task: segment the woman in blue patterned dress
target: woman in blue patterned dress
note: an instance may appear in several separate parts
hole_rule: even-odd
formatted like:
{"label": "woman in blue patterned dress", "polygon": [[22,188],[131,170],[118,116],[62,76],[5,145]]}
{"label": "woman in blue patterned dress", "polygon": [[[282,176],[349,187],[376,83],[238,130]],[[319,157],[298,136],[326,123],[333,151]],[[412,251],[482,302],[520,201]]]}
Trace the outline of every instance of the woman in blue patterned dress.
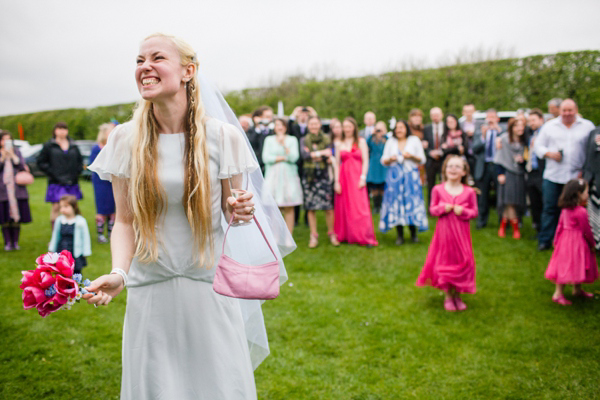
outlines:
{"label": "woman in blue patterned dress", "polygon": [[380,230],[384,233],[396,226],[398,234],[397,245],[404,244],[403,227],[408,225],[411,233],[412,242],[418,242],[417,229],[424,231],[428,229],[428,224],[418,166],[425,163],[425,154],[420,140],[416,136],[412,136],[410,128],[405,120],[399,120],[395,126],[392,137],[387,140],[381,160],[382,164],[389,167],[387,172],[385,189],[380,217]]}

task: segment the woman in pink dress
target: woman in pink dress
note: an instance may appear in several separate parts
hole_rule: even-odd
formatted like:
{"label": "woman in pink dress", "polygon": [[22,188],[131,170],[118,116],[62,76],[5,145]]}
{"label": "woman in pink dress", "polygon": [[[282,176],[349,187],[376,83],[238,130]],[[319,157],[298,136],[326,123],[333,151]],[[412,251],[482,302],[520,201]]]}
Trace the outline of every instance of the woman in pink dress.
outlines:
{"label": "woman in pink dress", "polygon": [[595,244],[585,205],[588,199],[588,187],[586,181],[582,179],[573,179],[566,184],[560,196],[558,204],[562,209],[554,240],[554,251],[545,274],[546,279],[556,283],[556,288],[551,300],[561,305],[566,306],[573,304],[563,296],[564,284],[574,284],[573,295],[578,297],[593,298],[593,294],[581,290],[581,283],[593,283],[598,277],[598,269],[595,254]]}
{"label": "woman in pink dress", "polygon": [[451,155],[446,158],[442,167],[443,182],[433,187],[430,208],[430,215],[439,217],[433,238],[429,248],[425,264],[416,282],[417,286],[431,285],[445,292],[444,308],[448,311],[464,311],[467,307],[460,297],[460,293],[475,293],[475,262],[472,245],[469,220],[477,217],[478,213],[476,192],[466,184],[469,173],[468,163],[458,155]]}
{"label": "woman in pink dress", "polygon": [[334,185],[335,194],[334,207],[334,230],[339,242],[354,243],[371,247],[378,245],[375,235],[371,214],[370,205],[366,184],[366,178],[369,162],[367,145],[365,139],[358,136],[358,127],[356,121],[350,117],[346,117],[342,125],[343,132],[340,144],[336,150],[337,172],[336,181]]}

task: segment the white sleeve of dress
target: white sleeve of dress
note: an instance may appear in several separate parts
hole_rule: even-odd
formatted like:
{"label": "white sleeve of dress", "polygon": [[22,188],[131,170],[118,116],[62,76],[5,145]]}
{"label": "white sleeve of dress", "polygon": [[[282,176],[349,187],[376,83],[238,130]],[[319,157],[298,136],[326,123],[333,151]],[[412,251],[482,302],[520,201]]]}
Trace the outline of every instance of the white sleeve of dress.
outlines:
{"label": "white sleeve of dress", "polygon": [[420,158],[420,161],[415,164],[420,165],[424,165],[426,161],[426,159],[423,147],[421,142],[419,138],[415,136],[410,136],[409,138],[411,142],[411,149],[410,153],[419,158]]}
{"label": "white sleeve of dress", "polygon": [[249,173],[257,169],[258,165],[255,156],[251,151],[242,131],[232,125],[227,123],[223,123],[220,128],[220,168],[218,178],[225,179],[229,177],[230,166],[238,174],[245,171]]}
{"label": "white sleeve of dress", "polygon": [[131,130],[131,123],[127,122],[116,127],[110,134],[107,143],[102,149],[92,164],[88,166],[88,169],[98,174],[101,179],[111,181],[113,177],[126,178],[130,178],[130,165],[132,145]]}

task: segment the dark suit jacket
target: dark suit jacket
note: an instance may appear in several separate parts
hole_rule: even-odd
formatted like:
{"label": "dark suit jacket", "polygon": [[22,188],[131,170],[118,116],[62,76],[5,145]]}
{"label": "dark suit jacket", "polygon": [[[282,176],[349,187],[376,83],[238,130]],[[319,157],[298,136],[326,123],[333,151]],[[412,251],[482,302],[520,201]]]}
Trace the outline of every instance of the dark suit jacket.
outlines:
{"label": "dark suit jacket", "polygon": [[[423,134],[424,136],[424,140],[428,142],[428,146],[425,150],[426,157],[428,162],[431,160],[432,161],[436,161],[430,157],[429,152],[433,149],[435,145],[433,133],[433,129],[432,124],[427,124],[424,128]],[[446,133],[444,132],[443,131],[442,136]],[[441,146],[441,141],[440,144]]]}
{"label": "dark suit jacket", "polygon": [[300,142],[301,138],[305,136],[308,132],[308,128],[306,127],[303,135],[302,132],[300,125],[297,122],[293,120],[289,120],[288,125],[288,133],[294,136],[298,139],[298,142]]}
{"label": "dark suit jacket", "polygon": [[583,176],[586,181],[590,182],[595,181],[596,187],[600,187],[600,151],[597,151],[598,147],[595,142],[595,136],[600,133],[600,127],[599,127],[590,132],[587,144],[586,159],[583,170],[584,174]]}
{"label": "dark suit jacket", "polygon": [[268,134],[264,134],[258,131],[255,127],[252,127],[248,130],[247,135],[250,143],[259,163],[261,169],[264,169],[264,165],[262,159],[262,153],[263,145],[265,138],[274,133],[270,129]]}

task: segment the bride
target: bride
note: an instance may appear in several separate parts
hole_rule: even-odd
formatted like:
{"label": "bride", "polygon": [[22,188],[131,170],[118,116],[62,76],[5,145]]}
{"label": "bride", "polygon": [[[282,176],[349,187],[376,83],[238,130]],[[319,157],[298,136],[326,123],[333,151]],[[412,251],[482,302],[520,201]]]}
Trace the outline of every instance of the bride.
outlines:
{"label": "bride", "polygon": [[[116,205],[116,220],[111,238],[112,272],[95,279],[87,288],[91,293],[84,296],[91,305],[106,305],[127,286],[128,290],[123,339],[121,399],[255,399],[256,395],[253,371],[269,352],[262,314],[259,301],[240,300],[217,295],[211,287],[223,240],[223,227],[226,220],[251,221],[254,215],[267,227],[266,237],[277,243],[279,259],[294,250],[295,245],[272,198],[262,191],[262,178],[255,158],[235,117],[219,93],[197,71],[199,64],[193,49],[181,39],[161,34],[154,34],[145,39],[140,46],[135,77],[141,97],[131,121],[118,126],[111,134],[108,142],[89,169],[98,173],[101,178],[112,181]],[[232,228],[228,241],[236,243],[227,252],[240,262],[253,263],[268,261],[269,251],[255,251],[260,244],[248,230],[254,226]],[[231,169],[249,172],[249,191],[236,200],[231,196],[227,179]],[[280,261],[281,284],[286,280],[285,269]]]}

